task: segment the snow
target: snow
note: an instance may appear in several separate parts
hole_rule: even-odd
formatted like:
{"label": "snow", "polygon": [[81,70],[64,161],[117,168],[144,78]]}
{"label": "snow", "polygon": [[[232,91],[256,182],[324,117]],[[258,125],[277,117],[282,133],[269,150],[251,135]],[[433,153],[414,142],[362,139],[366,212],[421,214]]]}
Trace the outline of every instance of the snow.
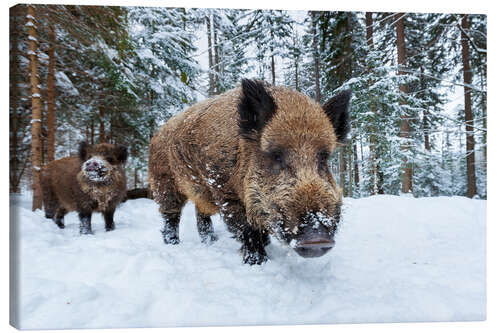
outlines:
{"label": "snow", "polygon": [[63,71],[56,71],[55,75],[56,81],[57,86],[65,90],[69,95],[74,96],[78,96],[79,94],[78,90],[75,88],[72,82]]}
{"label": "snow", "polygon": [[79,236],[77,213],[66,215],[66,229],[61,230],[40,211],[31,212],[30,195],[11,196],[11,207],[17,219],[11,226],[19,235],[18,326],[25,329],[140,327],[272,324],[434,321],[455,321],[484,320],[486,315],[485,255],[486,201],[455,197],[420,198],[384,196],[345,200],[345,214],[336,238],[336,247],[322,258],[302,259],[291,248],[283,246],[275,240],[267,247],[270,260],[261,266],[242,265],[238,242],[232,239],[218,216],[214,218],[214,228],[219,240],[211,245],[201,244],[196,229],[194,206],[190,203],[184,208],[181,223],[179,245],[164,245],[161,235],[161,217],[154,202],[148,199],[128,200],[115,212],[116,231],[105,232],[101,215],[93,214],[93,236]]}

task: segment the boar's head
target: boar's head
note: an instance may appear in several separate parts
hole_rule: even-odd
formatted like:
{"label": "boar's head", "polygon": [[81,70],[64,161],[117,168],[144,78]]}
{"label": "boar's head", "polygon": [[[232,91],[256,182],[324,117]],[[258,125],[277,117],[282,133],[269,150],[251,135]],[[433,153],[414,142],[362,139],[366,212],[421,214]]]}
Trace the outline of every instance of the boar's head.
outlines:
{"label": "boar's head", "polygon": [[120,145],[116,145],[107,143],[103,143],[94,145],[89,145],[85,142],[81,142],[78,151],[79,156],[82,163],[81,170],[83,177],[87,182],[95,184],[109,184],[113,178],[113,173],[124,170],[122,168],[127,159],[128,155],[127,147]]}
{"label": "boar's head", "polygon": [[244,181],[245,205],[249,223],[267,230],[278,239],[290,245],[302,257],[318,257],[329,251],[334,246],[334,236],[341,216],[342,191],[335,182],[329,163],[330,157],[338,144],[345,140],[349,130],[349,119],[348,106],[351,94],[349,90],[341,92],[322,106],[310,98],[300,93],[285,88],[268,86],[262,82],[250,80],[242,80],[242,90],[238,107],[239,115],[239,129],[248,167]]}

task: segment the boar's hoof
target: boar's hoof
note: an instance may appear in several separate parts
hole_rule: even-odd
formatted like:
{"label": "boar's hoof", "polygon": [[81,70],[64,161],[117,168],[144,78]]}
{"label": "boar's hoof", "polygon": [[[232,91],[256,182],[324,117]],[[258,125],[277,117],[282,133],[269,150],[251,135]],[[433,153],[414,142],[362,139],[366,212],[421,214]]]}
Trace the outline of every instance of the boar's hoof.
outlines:
{"label": "boar's hoof", "polygon": [[268,260],[267,256],[268,255],[257,252],[250,252],[243,250],[243,262],[246,264],[253,265],[257,264],[260,265]]}
{"label": "boar's hoof", "polygon": [[64,229],[65,227],[64,223],[60,222],[55,222],[57,226],[61,229]]}
{"label": "boar's hoof", "polygon": [[205,244],[211,244],[217,241],[218,240],[218,236],[213,233],[210,233],[206,234],[200,235],[201,242]]}
{"label": "boar's hoof", "polygon": [[80,235],[93,235],[93,231],[90,229],[80,229]]}
{"label": "boar's hoof", "polygon": [[91,235],[93,234],[92,229],[90,225],[91,224],[81,224],[80,227],[80,235]]}
{"label": "boar's hoof", "polygon": [[108,231],[112,231],[115,230],[115,225],[114,223],[110,225],[106,225],[105,229],[108,233]]}
{"label": "boar's hoof", "polygon": [[163,234],[164,243],[166,244],[175,245],[179,244],[180,241],[178,235],[172,234],[173,233],[162,232]]}

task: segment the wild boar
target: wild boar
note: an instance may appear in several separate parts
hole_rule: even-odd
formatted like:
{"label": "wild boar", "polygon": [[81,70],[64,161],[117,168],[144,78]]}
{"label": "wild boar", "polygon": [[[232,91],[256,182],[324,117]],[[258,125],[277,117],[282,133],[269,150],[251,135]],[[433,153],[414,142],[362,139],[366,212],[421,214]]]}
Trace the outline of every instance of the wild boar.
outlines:
{"label": "wild boar", "polygon": [[202,240],[215,240],[210,216],[220,213],[229,230],[242,244],[241,250],[244,263],[259,264],[267,260],[265,246],[270,243],[269,234],[292,247],[302,257],[318,257],[330,250],[334,244],[334,237],[341,214],[342,192],[336,183],[329,167],[329,158],[338,144],[346,139],[349,129],[348,105],[351,91],[343,91],[322,106],[312,99],[303,94],[284,87],[273,86],[260,81],[244,79],[241,84],[236,88],[192,106],[168,120],[153,137],[150,144],[149,181],[154,200],[158,203],[164,221],[163,238],[166,244],[177,244],[179,240],[179,225],[181,210],[187,200],[191,200],[196,205],[198,228]]}
{"label": "wild boar", "polygon": [[54,161],[44,166],[41,172],[40,182],[42,188],[43,202],[46,218],[52,219],[60,228],[64,228],[64,215],[71,211],[77,211],[80,221],[80,234],[92,234],[91,221],[92,212],[101,212],[104,217],[106,231],[112,231],[115,227],[113,216],[116,208],[126,195],[126,179],[125,172],[123,167],[127,159],[128,154],[126,146],[104,143],[92,145],[83,142],[79,144],[78,156],[71,156]]}

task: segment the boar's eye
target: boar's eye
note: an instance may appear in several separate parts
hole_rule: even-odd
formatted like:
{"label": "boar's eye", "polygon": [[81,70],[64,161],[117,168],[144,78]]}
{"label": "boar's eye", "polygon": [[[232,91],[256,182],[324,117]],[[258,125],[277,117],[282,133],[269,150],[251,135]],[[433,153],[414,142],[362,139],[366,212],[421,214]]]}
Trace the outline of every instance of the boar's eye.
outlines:
{"label": "boar's eye", "polygon": [[271,162],[272,168],[274,171],[278,171],[284,168],[285,164],[283,151],[279,150],[274,150],[268,154],[268,156]]}
{"label": "boar's eye", "polygon": [[278,152],[273,152],[272,155],[273,160],[278,163],[282,163],[283,161],[283,157],[281,152],[277,151]]}
{"label": "boar's eye", "polygon": [[328,160],[330,156],[330,154],[326,151],[320,151],[318,154],[318,160],[320,169],[327,169],[328,167]]}

